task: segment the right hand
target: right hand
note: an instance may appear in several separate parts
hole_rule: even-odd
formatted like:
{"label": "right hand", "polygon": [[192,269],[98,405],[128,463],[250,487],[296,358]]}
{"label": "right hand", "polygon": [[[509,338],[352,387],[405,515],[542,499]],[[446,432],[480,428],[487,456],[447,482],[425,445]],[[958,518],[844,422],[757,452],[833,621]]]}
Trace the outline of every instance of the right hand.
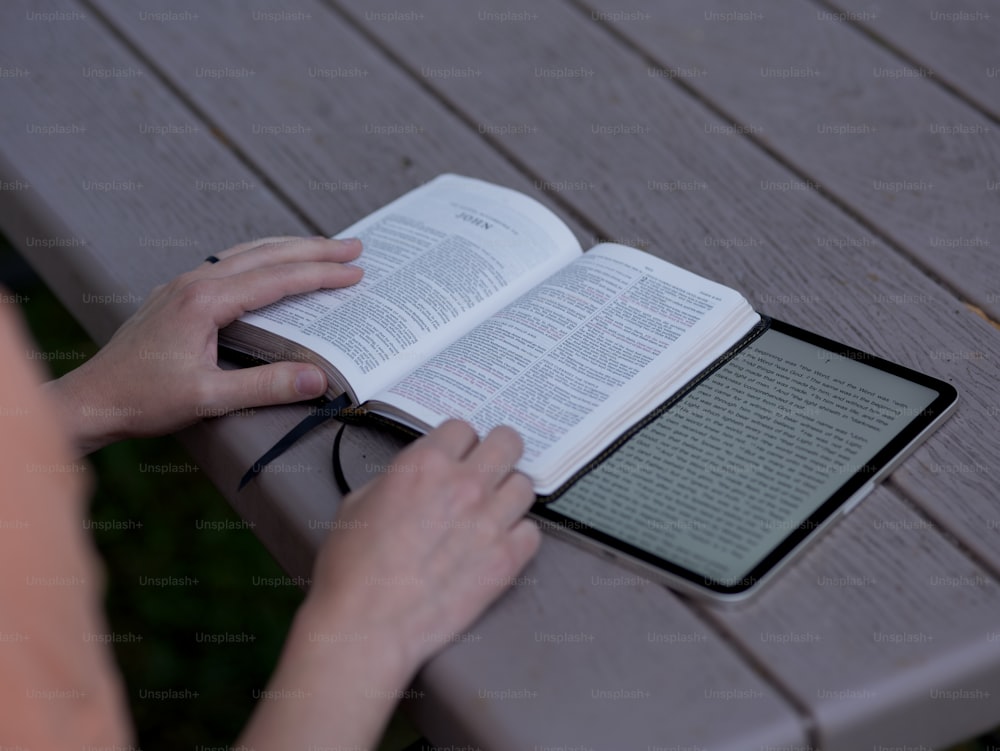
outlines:
{"label": "right hand", "polygon": [[523,450],[522,440],[511,427],[496,428],[481,443],[469,424],[452,419],[406,448],[382,476],[344,499],[332,531],[317,560],[307,608],[331,615],[341,628],[346,620],[369,637],[383,641],[386,655],[400,660],[397,667],[412,674],[434,652],[468,627],[506,588],[540,547],[540,529],[524,516],[535,498],[530,479],[513,469]]}

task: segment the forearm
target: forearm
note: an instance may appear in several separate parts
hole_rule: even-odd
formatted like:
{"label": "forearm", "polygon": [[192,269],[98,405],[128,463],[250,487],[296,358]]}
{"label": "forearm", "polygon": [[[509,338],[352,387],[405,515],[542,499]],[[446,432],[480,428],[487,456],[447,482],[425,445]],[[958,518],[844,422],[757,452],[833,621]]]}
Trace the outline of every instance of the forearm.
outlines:
{"label": "forearm", "polygon": [[363,622],[358,617],[324,612],[307,600],[297,615],[278,666],[237,746],[264,751],[299,751],[325,747],[374,749],[395,706],[413,675],[413,667],[408,668],[400,657],[398,644],[359,625]]}

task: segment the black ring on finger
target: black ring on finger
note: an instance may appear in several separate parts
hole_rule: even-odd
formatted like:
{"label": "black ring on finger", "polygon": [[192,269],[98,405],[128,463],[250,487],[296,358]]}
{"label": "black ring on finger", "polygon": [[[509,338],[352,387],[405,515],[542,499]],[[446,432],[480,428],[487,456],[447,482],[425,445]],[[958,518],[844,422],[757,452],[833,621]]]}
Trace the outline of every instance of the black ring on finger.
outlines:
{"label": "black ring on finger", "polygon": [[210,255],[204,260],[212,264],[219,263],[220,259],[214,255]]}

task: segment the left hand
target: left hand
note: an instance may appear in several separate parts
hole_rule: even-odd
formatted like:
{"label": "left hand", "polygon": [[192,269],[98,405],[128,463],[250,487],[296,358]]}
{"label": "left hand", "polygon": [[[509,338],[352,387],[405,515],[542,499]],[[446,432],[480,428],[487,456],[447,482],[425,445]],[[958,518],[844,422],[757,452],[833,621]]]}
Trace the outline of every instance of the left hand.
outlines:
{"label": "left hand", "polygon": [[344,263],[358,258],[362,245],[356,240],[279,237],[239,245],[216,254],[219,263],[206,263],[153,290],[147,300],[95,356],[75,370],[47,385],[81,455],[123,438],[165,434],[194,423],[206,415],[219,415],[235,409],[293,402],[318,397],[327,390],[326,378],[316,366],[303,363],[281,362],[239,370],[221,370],[217,362],[218,331],[245,312],[270,304],[288,295],[351,285],[361,280],[362,270]]}

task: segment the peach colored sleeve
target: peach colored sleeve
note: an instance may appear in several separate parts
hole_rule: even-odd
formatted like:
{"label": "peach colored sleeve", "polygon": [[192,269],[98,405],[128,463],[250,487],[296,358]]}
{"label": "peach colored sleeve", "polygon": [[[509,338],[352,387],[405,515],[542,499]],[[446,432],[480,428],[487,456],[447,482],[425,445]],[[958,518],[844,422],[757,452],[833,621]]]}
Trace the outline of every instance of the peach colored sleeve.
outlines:
{"label": "peach colored sleeve", "polygon": [[0,725],[0,747],[40,750],[134,747],[121,680],[109,648],[96,636],[107,632],[101,608],[103,572],[82,523],[91,467],[75,460],[55,414],[39,387],[44,374],[26,354],[31,349],[16,308],[0,303],[0,478]]}

